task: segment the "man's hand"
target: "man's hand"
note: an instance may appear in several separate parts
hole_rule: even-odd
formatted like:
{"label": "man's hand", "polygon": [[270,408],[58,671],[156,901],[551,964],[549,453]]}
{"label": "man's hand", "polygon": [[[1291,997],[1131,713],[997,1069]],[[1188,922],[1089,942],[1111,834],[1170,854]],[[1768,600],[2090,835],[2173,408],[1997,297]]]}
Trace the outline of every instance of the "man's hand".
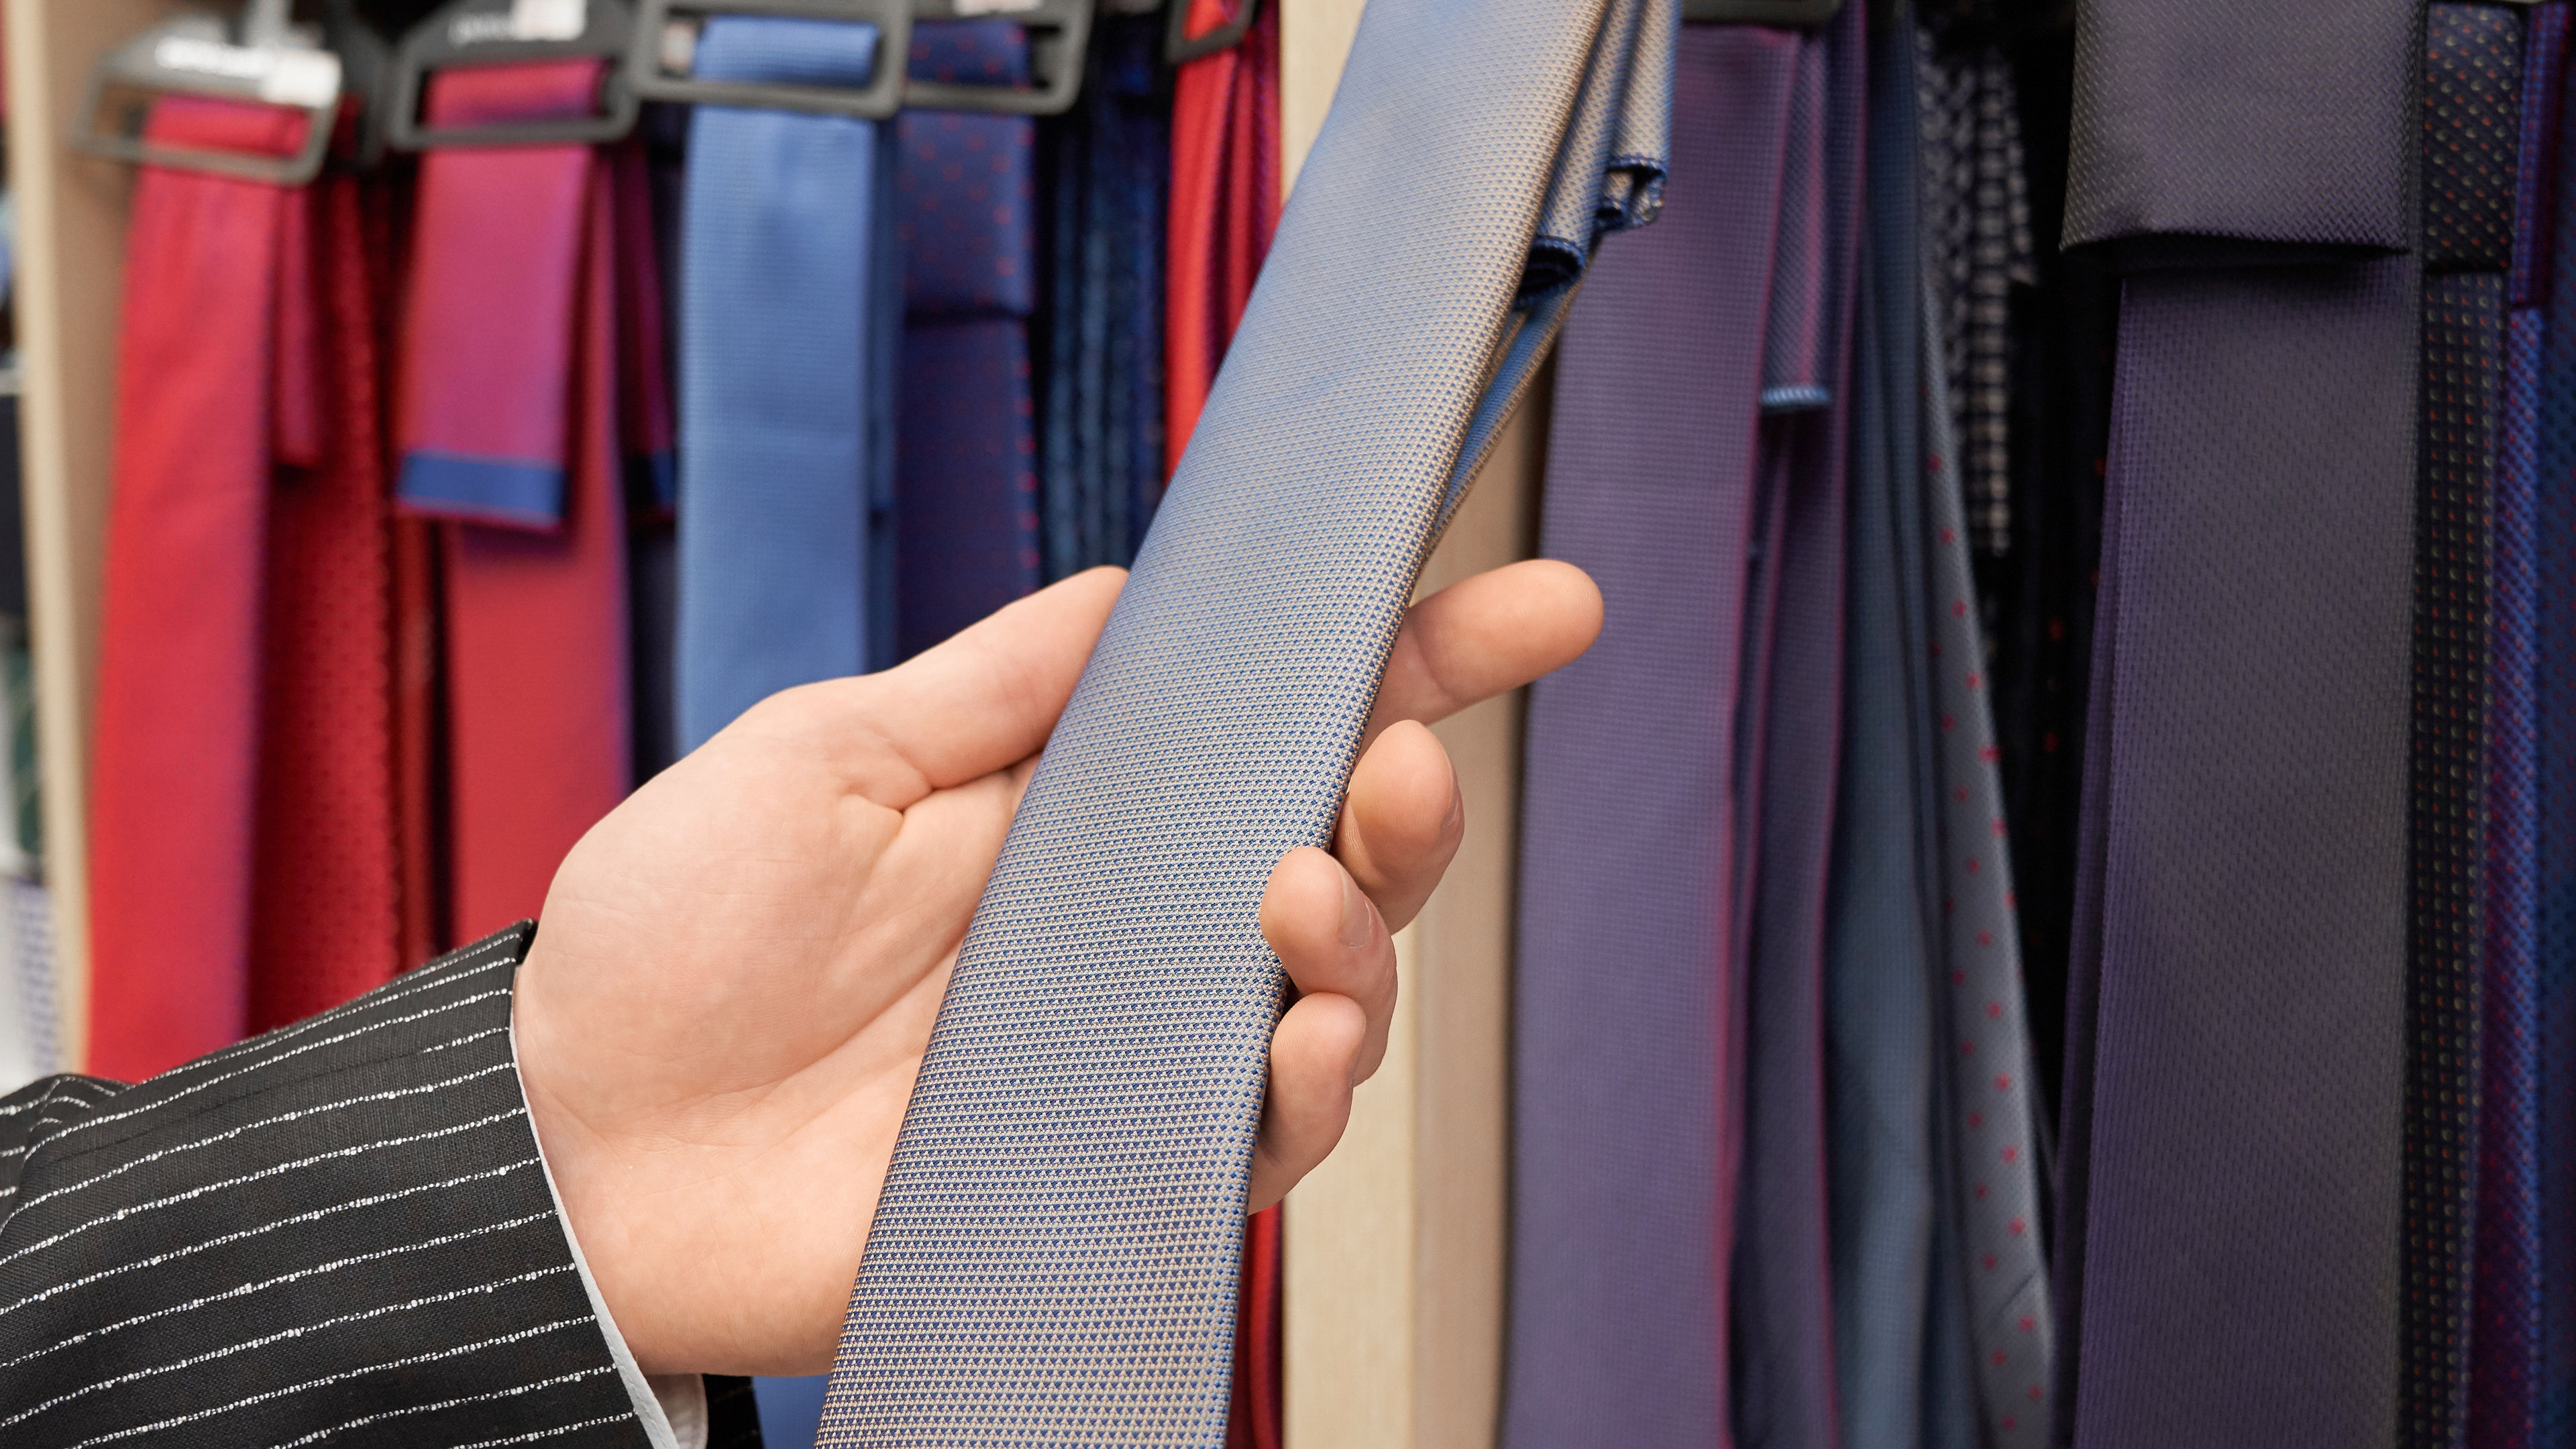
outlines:
{"label": "man's hand", "polygon": [[[894,1141],[962,938],[1039,751],[1072,690],[1125,576],[1102,568],[1025,599],[897,669],[779,693],[640,790],[581,840],[554,879],[538,939],[516,980],[515,1027],[521,1072],[541,1144],[607,1306],[646,1372],[818,1373],[828,1366]],[[1456,849],[1465,823],[1447,755],[1423,724],[1525,682],[1578,656],[1600,627],[1599,594],[1570,566],[1531,562],[1468,580],[1414,607],[1398,639],[1331,852],[1292,851],[1270,877],[1260,924],[1300,994],[1275,1031],[1251,1206],[1273,1203],[1330,1151],[1346,1124],[1352,1089],[1383,1057],[1397,987],[1391,934],[1417,912]]]}

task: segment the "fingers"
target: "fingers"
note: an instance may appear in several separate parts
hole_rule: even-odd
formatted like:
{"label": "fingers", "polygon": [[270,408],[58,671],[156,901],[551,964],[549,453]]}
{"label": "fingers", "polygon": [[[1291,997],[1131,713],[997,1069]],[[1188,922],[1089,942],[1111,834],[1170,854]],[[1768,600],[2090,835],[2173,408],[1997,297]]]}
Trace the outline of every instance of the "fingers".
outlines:
{"label": "fingers", "polygon": [[1582,571],[1559,561],[1534,559],[1468,578],[1413,606],[1394,647],[1364,742],[1398,720],[1434,721],[1535,679],[1579,657],[1601,630],[1602,604],[1598,590]]}
{"label": "fingers", "polygon": [[1387,729],[1367,750],[1353,771],[1337,833],[1335,855],[1394,930],[1410,923],[1445,872],[1463,837],[1466,816],[1456,777],[1444,748],[1425,725],[1406,719]]}
{"label": "fingers", "polygon": [[1382,1060],[1396,996],[1395,954],[1390,932],[1374,904],[1336,860],[1320,850],[1305,848],[1289,853],[1274,870],[1258,914],[1263,933],[1301,998],[1329,994],[1349,998],[1365,1016],[1353,1080],[1365,1080]]}
{"label": "fingers", "polygon": [[736,729],[786,732],[801,746],[818,749],[849,772],[853,791],[897,810],[929,793],[1008,768],[1039,751],[1065,706],[1125,580],[1124,570],[1098,567],[1012,604],[900,666],[876,674],[835,680],[782,692],[743,717]]}
{"label": "fingers", "polygon": [[1275,1203],[1330,1153],[1348,1124],[1356,1062],[1367,1032],[1366,1016],[1349,997],[1320,993],[1300,999],[1283,1017],[1273,1037],[1264,1119],[1254,1155],[1248,1210],[1257,1212]]}

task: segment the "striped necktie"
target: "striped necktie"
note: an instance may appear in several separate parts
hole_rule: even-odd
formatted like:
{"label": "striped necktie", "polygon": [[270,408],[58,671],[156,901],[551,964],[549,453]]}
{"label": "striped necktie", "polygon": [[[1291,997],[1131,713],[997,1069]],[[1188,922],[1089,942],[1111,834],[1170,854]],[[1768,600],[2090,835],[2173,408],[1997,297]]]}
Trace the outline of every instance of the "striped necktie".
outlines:
{"label": "striped necktie", "polygon": [[1021,807],[958,961],[878,1206],[826,1404],[823,1444],[1217,1444],[1225,1431],[1248,1170],[1283,979],[1255,920],[1267,874],[1288,849],[1328,842],[1361,730],[1422,559],[1549,344],[1596,236],[1649,218],[1659,200],[1675,7],[1645,0],[1381,0],[1364,15],[1336,100],[1171,491]]}

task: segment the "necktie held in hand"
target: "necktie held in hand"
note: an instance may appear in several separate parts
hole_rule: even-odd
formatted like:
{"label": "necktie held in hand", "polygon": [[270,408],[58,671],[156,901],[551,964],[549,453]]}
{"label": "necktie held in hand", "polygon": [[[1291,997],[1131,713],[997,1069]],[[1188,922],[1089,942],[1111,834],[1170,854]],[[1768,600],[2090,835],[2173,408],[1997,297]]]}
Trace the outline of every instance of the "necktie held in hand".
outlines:
{"label": "necktie held in hand", "polygon": [[[434,150],[421,163],[402,375],[399,504],[410,515],[447,519],[443,551],[453,939],[467,939],[538,913],[556,868],[578,838],[621,800],[631,784],[626,498],[618,407],[615,192],[609,170],[589,146],[549,145]],[[432,78],[426,107],[434,124],[456,125],[588,114],[600,79],[597,61],[459,68]]]}
{"label": "necktie held in hand", "polygon": [[[379,984],[399,966],[397,837],[387,578],[391,541],[376,459],[372,288],[361,249],[358,184],[335,175],[311,191],[147,166],[138,178],[126,296],[91,815],[93,949],[92,1070],[135,1080]],[[299,112],[189,98],[158,101],[148,124],[161,142],[221,151],[291,155],[309,123]]]}
{"label": "necktie held in hand", "polygon": [[[1423,557],[1551,341],[1593,236],[1652,216],[1662,171],[1674,9],[1667,3],[1440,4],[1382,0],[1365,14],[1338,95],[1172,490],[1023,802],[951,981],[877,1210],[826,1404],[822,1443],[1219,1443],[1226,1424],[1248,1171],[1283,980],[1255,918],[1267,874],[1289,848],[1328,842],[1370,703]],[[1543,212],[1579,228],[1580,251],[1541,269],[1521,300]]]}

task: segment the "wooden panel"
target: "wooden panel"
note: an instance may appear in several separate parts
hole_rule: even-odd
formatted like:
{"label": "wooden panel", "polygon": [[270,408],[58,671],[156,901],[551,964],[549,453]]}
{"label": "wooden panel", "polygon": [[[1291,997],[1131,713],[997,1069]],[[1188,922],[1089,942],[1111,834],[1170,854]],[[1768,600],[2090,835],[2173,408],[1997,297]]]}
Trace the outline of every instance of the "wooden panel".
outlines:
{"label": "wooden panel", "polygon": [[1281,116],[1283,193],[1288,190],[1321,128],[1363,8],[1363,0],[1276,0],[1281,6],[1282,86]]}
{"label": "wooden panel", "polygon": [[[1511,927],[1516,848],[1522,698],[1494,700],[1435,727],[1457,768],[1467,813],[1467,837],[1442,887],[1398,940],[1401,995],[1387,1062],[1355,1095],[1351,1125],[1333,1157],[1290,1196],[1285,1217],[1286,1429],[1289,1449],[1483,1449],[1494,1442],[1500,1399],[1506,1288]],[[1422,594],[1531,553],[1550,383],[1543,377],[1523,413],[1511,423],[1422,577]],[[1362,8],[1351,0],[1283,0],[1283,168],[1291,182],[1320,129]]]}
{"label": "wooden panel", "polygon": [[[1523,695],[1517,691],[1434,726],[1457,771],[1466,808],[1466,834],[1457,857],[1415,926],[1414,972],[1406,984],[1417,1004],[1416,1158],[1415,1436],[1418,1449],[1486,1449],[1494,1443],[1501,1387],[1507,1258],[1511,991]],[[1423,573],[1421,593],[1531,555],[1553,374],[1542,374]]]}
{"label": "wooden panel", "polygon": [[47,881],[53,894],[63,1040],[76,1065],[87,1040],[86,779],[110,465],[121,269],[131,177],[121,166],[72,154],[65,148],[95,57],[180,5],[162,0],[6,0],[9,164],[17,224],[17,326],[25,382],[22,404],[26,530],[44,806]]}

